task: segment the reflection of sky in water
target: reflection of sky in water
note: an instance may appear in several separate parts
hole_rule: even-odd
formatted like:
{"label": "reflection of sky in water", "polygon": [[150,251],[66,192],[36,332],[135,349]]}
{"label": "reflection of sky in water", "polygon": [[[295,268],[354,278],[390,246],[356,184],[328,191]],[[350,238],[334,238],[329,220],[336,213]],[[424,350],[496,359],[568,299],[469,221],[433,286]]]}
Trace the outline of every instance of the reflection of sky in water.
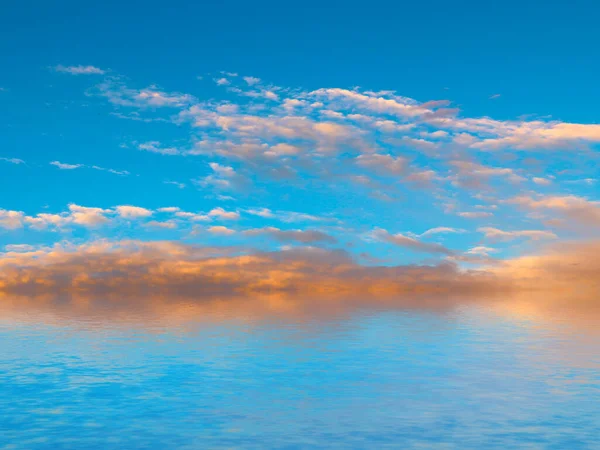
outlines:
{"label": "reflection of sky in water", "polygon": [[597,449],[600,432],[600,343],[577,341],[577,337],[527,322],[499,318],[478,310],[464,308],[458,313],[443,315],[414,312],[357,313],[341,322],[296,325],[242,324],[231,321],[184,331],[149,326],[144,330],[104,326],[86,330],[85,323],[73,323],[66,327],[50,325],[0,325],[0,448],[29,449],[165,448],[188,449],[221,448],[454,448],[458,449],[509,448]]}

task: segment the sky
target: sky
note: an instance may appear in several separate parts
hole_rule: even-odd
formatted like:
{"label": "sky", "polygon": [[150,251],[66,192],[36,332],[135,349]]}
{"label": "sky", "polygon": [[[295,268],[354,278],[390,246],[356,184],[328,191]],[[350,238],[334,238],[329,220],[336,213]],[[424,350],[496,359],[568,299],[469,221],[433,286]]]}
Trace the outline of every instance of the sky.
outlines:
{"label": "sky", "polygon": [[99,284],[106,288],[129,283],[132,290],[156,283],[181,289],[274,290],[386,290],[436,288],[480,290],[482,285],[502,285],[506,279],[550,280],[565,272],[563,260],[582,269],[572,276],[595,287],[595,268],[582,267],[598,244],[600,217],[597,105],[600,100],[597,79],[598,6],[592,2],[423,2],[304,2],[297,6],[279,2],[76,2],[6,1],[0,8],[0,49],[4,57],[0,79],[0,291],[85,289]]}

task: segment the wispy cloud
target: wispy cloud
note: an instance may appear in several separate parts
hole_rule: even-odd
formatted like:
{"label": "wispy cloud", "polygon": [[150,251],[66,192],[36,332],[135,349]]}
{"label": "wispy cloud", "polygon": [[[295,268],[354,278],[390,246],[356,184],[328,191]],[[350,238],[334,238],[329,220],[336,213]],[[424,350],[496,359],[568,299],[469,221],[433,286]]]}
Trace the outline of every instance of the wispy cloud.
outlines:
{"label": "wispy cloud", "polygon": [[440,244],[434,243],[424,242],[412,237],[407,236],[400,233],[396,234],[392,234],[385,230],[377,228],[371,232],[370,236],[378,240],[419,252],[445,254],[443,255],[451,256],[456,254],[456,252]]}
{"label": "wispy cloud", "polygon": [[465,231],[466,230],[447,227],[436,227],[428,230],[417,236],[422,237],[424,237],[437,234],[458,233],[464,233]]}
{"label": "wispy cloud", "polygon": [[186,184],[184,183],[173,181],[165,181],[162,183],[175,186],[180,189],[184,189],[186,186]]}
{"label": "wispy cloud", "polygon": [[179,150],[173,147],[162,147],[160,142],[156,141],[151,141],[137,144],[137,149],[145,151],[165,155],[177,155],[181,153]]}
{"label": "wispy cloud", "polygon": [[118,170],[107,168],[102,167],[94,165],[90,166],[82,164],[75,164],[63,163],[59,161],[53,161],[49,163],[49,164],[54,166],[62,170],[73,170],[83,168],[87,168],[95,170],[102,171],[117,175],[124,176],[130,175],[130,172],[125,170]]}
{"label": "wispy cloud", "polygon": [[58,161],[53,161],[49,163],[49,164],[59,168],[59,169],[64,170],[72,170],[84,167],[84,165],[80,164],[74,164],[62,163]]}
{"label": "wispy cloud", "polygon": [[556,234],[550,231],[544,230],[524,230],[506,231],[491,227],[481,227],[476,230],[479,232],[484,233],[485,237],[492,240],[508,241],[520,238],[528,238],[533,240],[548,239],[555,239],[559,237]]}
{"label": "wispy cloud", "polygon": [[85,66],[81,65],[71,66],[58,65],[53,68],[58,72],[68,73],[74,75],[105,75],[106,71],[91,65]]}
{"label": "wispy cloud", "polygon": [[90,94],[96,94],[107,98],[109,102],[115,105],[126,107],[149,108],[178,108],[193,104],[196,100],[192,95],[175,92],[167,92],[153,85],[142,89],[136,89],[128,88],[119,78],[113,78],[104,81],[95,88]]}
{"label": "wispy cloud", "polygon": [[3,161],[17,165],[24,164],[25,164],[25,161],[21,159],[17,158],[14,158],[0,157],[0,161]]}

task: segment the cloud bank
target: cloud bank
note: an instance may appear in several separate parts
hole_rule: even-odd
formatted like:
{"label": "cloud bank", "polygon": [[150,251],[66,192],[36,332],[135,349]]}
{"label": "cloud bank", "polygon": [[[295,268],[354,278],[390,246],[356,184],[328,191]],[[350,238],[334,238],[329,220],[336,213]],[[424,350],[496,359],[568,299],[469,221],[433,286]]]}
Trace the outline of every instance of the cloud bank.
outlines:
{"label": "cloud bank", "polygon": [[528,313],[561,314],[561,318],[600,318],[600,261],[595,257],[600,250],[600,241],[554,245],[539,255],[513,259],[479,270],[461,270],[455,264],[387,266],[362,266],[346,253],[310,247],[263,253],[235,247],[203,247],[171,242],[100,241],[79,246],[57,246],[35,250],[28,246],[5,252],[0,259],[0,306],[8,316],[41,308],[48,312],[99,314],[106,319],[116,314],[131,320],[133,316],[143,321],[146,314],[181,320],[201,320],[217,313],[233,318],[272,318],[279,319],[347,313],[358,308],[415,308],[443,311],[466,304],[505,306],[528,304]]}

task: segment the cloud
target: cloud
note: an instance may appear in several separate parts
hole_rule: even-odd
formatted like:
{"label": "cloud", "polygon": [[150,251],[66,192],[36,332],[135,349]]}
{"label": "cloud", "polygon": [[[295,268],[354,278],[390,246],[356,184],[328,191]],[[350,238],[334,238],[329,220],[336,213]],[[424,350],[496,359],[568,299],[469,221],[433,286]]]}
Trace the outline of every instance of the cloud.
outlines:
{"label": "cloud", "polygon": [[206,214],[202,214],[183,211],[178,211],[174,213],[176,217],[187,220],[196,222],[197,221],[211,221],[211,217]]}
{"label": "cloud", "polygon": [[106,214],[111,212],[111,210],[94,207],[85,207],[74,204],[70,204],[69,209],[71,213],[70,217],[73,223],[80,225],[88,226],[92,227],[107,223],[109,220],[106,216]]}
{"label": "cloud", "polygon": [[177,223],[171,220],[167,220],[169,221],[150,221],[145,224],[146,227],[150,228],[171,229],[176,229],[177,227]]}
{"label": "cloud", "polygon": [[134,206],[126,205],[122,205],[115,208],[120,217],[127,219],[134,219],[145,218],[150,217],[153,213],[152,211],[145,208]]}
{"label": "cloud", "polygon": [[9,244],[4,246],[5,251],[8,252],[33,252],[35,249],[35,247],[31,245],[27,244]]}
{"label": "cloud", "polygon": [[182,154],[179,150],[173,147],[162,147],[160,141],[148,141],[150,142],[140,143],[137,146],[139,150],[146,151],[163,155],[167,155],[172,156]]}
{"label": "cloud", "polygon": [[423,309],[442,311],[469,304],[482,305],[519,315],[525,310],[527,319],[556,320],[562,325],[573,324],[580,333],[582,324],[589,324],[591,331],[596,332],[600,311],[597,294],[600,290],[600,240],[556,245],[536,255],[512,259],[483,270],[461,270],[454,264],[446,262],[438,265],[361,266],[343,252],[312,248],[293,249],[276,252],[243,252],[240,248],[190,246],[175,242],[97,241],[78,246],[72,244],[0,254],[0,311],[5,320],[72,320],[74,315],[129,326],[162,323],[174,325],[205,320],[282,320],[327,317],[346,314],[358,308]]}
{"label": "cloud", "polygon": [[457,215],[461,217],[471,219],[475,219],[491,217],[493,216],[493,213],[489,212],[479,211],[475,211],[473,212],[459,212]]}
{"label": "cloud", "polygon": [[361,155],[356,158],[357,165],[368,168],[379,174],[390,175],[402,175],[407,173],[409,164],[408,159],[403,157],[394,157],[390,155],[374,154],[370,154],[368,155]]}
{"label": "cloud", "polygon": [[173,213],[180,211],[180,208],[178,207],[162,207],[157,209],[158,212]]}
{"label": "cloud", "polygon": [[127,87],[122,81],[117,78],[111,78],[98,85],[93,93],[101,96],[107,98],[109,102],[115,105],[127,107],[135,107],[143,109],[152,108],[180,108],[195,103],[196,100],[192,95],[175,92],[166,92],[153,85],[143,89],[132,89]]}
{"label": "cloud", "polygon": [[232,167],[213,162],[210,162],[209,166],[213,173],[202,178],[192,180],[192,182],[202,187],[212,187],[221,190],[239,190],[247,187],[251,185],[250,181],[245,176],[240,174]]}
{"label": "cloud", "polygon": [[472,248],[465,252],[466,254],[471,255],[481,256],[485,257],[489,256],[490,253],[494,253],[499,251],[493,248],[482,246],[477,246]]}
{"label": "cloud", "polygon": [[222,207],[218,207],[213,209],[208,213],[209,218],[210,217],[215,217],[220,219],[229,220],[237,220],[240,218],[240,214],[237,212],[229,211],[225,211]]}
{"label": "cloud", "polygon": [[600,225],[600,201],[591,201],[585,198],[572,195],[560,196],[540,196],[534,197],[524,195],[513,197],[505,202],[516,205],[531,211],[554,211],[560,214],[569,220],[573,222],[591,226],[595,226]]}
{"label": "cloud", "polygon": [[92,169],[96,170],[103,171],[117,175],[122,176],[126,176],[130,175],[130,172],[125,170],[118,170],[96,166],[91,166]]}
{"label": "cloud", "polygon": [[173,185],[179,188],[179,189],[183,189],[187,186],[183,183],[172,181],[164,181],[163,184]]}
{"label": "cloud", "polygon": [[223,235],[228,236],[236,233],[236,231],[227,227],[223,226],[212,226],[207,228],[207,231],[212,234]]}
{"label": "cloud", "polygon": [[386,98],[375,93],[364,93],[336,88],[320,89],[312,92],[311,95],[319,98],[323,98],[334,102],[338,108],[358,108],[367,111],[386,114],[392,114],[401,118],[421,116],[433,113],[431,109],[420,105],[412,99],[403,98],[395,96],[391,98]]}
{"label": "cloud", "polygon": [[552,180],[548,179],[549,178],[533,177],[532,180],[535,184],[540,185],[547,186],[551,184],[552,184]]}
{"label": "cloud", "polygon": [[244,234],[248,236],[262,236],[262,235],[270,237],[281,242],[288,242],[293,241],[308,244],[321,242],[334,244],[337,243],[337,239],[323,232],[316,230],[283,230],[273,227],[266,227],[262,228],[252,229],[244,231]]}
{"label": "cloud", "polygon": [[247,76],[245,77],[243,77],[243,79],[248,85],[252,86],[257,84],[260,83],[260,79],[255,77]]}
{"label": "cloud", "polygon": [[472,161],[454,160],[449,163],[454,173],[450,178],[455,184],[461,187],[472,188],[482,188],[493,177],[501,177],[514,184],[522,182],[526,180],[523,176],[519,175],[516,170],[509,168],[502,168],[486,166]]}
{"label": "cloud", "polygon": [[26,226],[34,230],[44,230],[49,229],[58,230],[73,225],[94,228],[109,223],[114,215],[116,211],[110,209],[106,209],[95,207],[88,207],[70,203],[67,210],[57,214],[51,213],[39,213],[34,216],[30,216],[20,211],[0,210],[0,228],[14,229],[21,228]]}
{"label": "cloud", "polygon": [[62,163],[58,161],[53,161],[49,163],[49,164],[57,167],[62,170],[71,170],[81,168],[85,166],[81,164],[72,164]]}
{"label": "cloud", "polygon": [[485,150],[497,150],[509,148],[520,150],[551,149],[572,149],[581,148],[587,144],[600,142],[600,125],[594,124],[583,124],[559,122],[527,121],[497,121],[486,118],[482,119],[468,119],[448,125],[458,127],[471,131],[483,132],[487,134],[496,135],[495,137],[483,137],[472,143],[470,147]]}
{"label": "cloud", "polygon": [[461,233],[465,232],[465,230],[447,227],[437,227],[429,229],[418,236],[423,237],[436,234],[457,233]]}
{"label": "cloud", "polygon": [[[188,133],[188,141],[129,140],[130,146],[146,152],[185,156],[186,162],[208,164],[192,182],[209,199],[224,199],[233,191],[240,202],[249,196],[254,203],[259,195],[280,193],[291,198],[297,192],[318,195],[324,201],[311,205],[310,214],[281,211],[275,199],[266,199],[271,209],[249,208],[242,204],[234,212],[222,208],[199,212],[178,211],[162,218],[174,220],[179,226],[195,226],[188,222],[235,220],[241,213],[256,216],[251,219],[256,230],[273,220],[281,232],[288,228],[285,223],[307,222],[297,229],[317,228],[309,222],[346,220],[353,227],[364,227],[365,222],[353,218],[349,208],[332,211],[331,215],[321,210],[343,199],[362,197],[351,203],[370,206],[375,197],[391,202],[405,200],[408,214],[411,207],[426,209],[427,217],[434,218],[438,208],[453,204],[452,213],[466,219],[490,219],[496,213],[491,203],[507,203],[520,207],[511,209],[511,219],[520,222],[533,219],[599,224],[600,218],[597,202],[573,195],[556,195],[566,206],[549,203],[537,193],[525,193],[531,202],[509,203],[522,188],[558,189],[570,180],[563,180],[557,166],[535,167],[523,163],[523,152],[544,149],[555,152],[586,148],[600,141],[596,124],[571,124],[547,119],[497,120],[490,117],[471,117],[451,106],[448,100],[420,101],[404,97],[392,91],[373,92],[365,89],[320,88],[312,91],[274,86],[251,77],[236,77],[219,73],[229,84],[223,86],[226,98],[201,100],[187,93],[172,91],[153,85],[140,89],[110,74],[86,93],[101,96],[114,106],[115,112],[151,121],[160,119]],[[421,235],[406,232],[387,241],[415,249],[447,232],[444,238],[452,241],[457,229],[443,226],[426,231]],[[73,212],[27,218],[23,225],[33,227],[47,223],[47,227],[73,225]],[[372,227],[380,217],[386,224],[396,205],[388,204],[390,212],[378,202],[372,206]],[[120,216],[115,209],[100,214],[118,225]],[[516,239],[514,230],[493,239]],[[588,183],[569,188],[582,193]],[[495,149],[519,150],[517,153],[493,152]],[[573,158],[573,169],[583,167],[581,162]],[[489,189],[487,199],[481,197],[481,188]],[[538,235],[517,235],[524,239],[537,239]],[[166,182],[178,187],[184,187],[184,183]],[[439,247],[430,253],[444,254]],[[586,179],[585,169],[577,176]],[[476,205],[476,202],[489,202],[490,205]],[[56,163],[65,166],[90,166]],[[556,173],[557,177],[542,174]]]}
{"label": "cloud", "polygon": [[537,254],[519,257],[504,262],[493,270],[494,274],[511,279],[520,288],[528,289],[557,290],[568,294],[563,298],[567,302],[578,297],[582,294],[592,294],[590,306],[596,306],[599,313],[598,294],[600,290],[600,260],[597,256],[600,251],[600,240],[562,242],[549,246]]}
{"label": "cloud", "polygon": [[3,161],[11,163],[16,165],[25,164],[25,161],[21,159],[16,158],[12,158],[0,157],[0,161]]}
{"label": "cloud", "polygon": [[275,215],[270,209],[266,208],[252,208],[254,209],[250,209],[246,210],[247,213],[253,215],[265,218],[273,218],[277,217]]}
{"label": "cloud", "polygon": [[[192,126],[201,130],[213,130],[218,134],[212,139],[203,139],[190,154],[219,154],[225,156],[250,159],[269,151],[269,148],[283,142],[296,146],[301,145],[309,154],[335,154],[343,149],[366,150],[371,147],[363,138],[365,133],[352,124],[342,124],[331,121],[321,121],[306,115],[290,115],[279,112],[266,116],[254,114],[232,113],[227,114],[205,106],[195,105],[180,114],[181,121],[192,122]],[[218,136],[226,135],[226,140]]]}
{"label": "cloud", "polygon": [[30,227],[35,230],[44,230],[49,228],[58,229],[62,228],[74,223],[74,217],[69,212],[65,212],[58,214],[40,213],[35,216],[26,216],[23,221]]}
{"label": "cloud", "polygon": [[[172,293],[186,294],[199,298],[217,294],[240,294],[278,292],[301,292],[313,295],[324,293],[340,294],[371,293],[405,294],[411,292],[435,292],[453,290],[460,292],[491,289],[490,279],[483,274],[480,278],[475,272],[460,272],[452,263],[434,266],[364,267],[356,264],[345,252],[312,248],[294,249],[271,253],[248,253],[236,256],[226,256],[231,250],[180,244],[175,242],[99,241],[79,246],[56,246],[45,251],[0,257],[0,292],[61,293],[99,294],[112,292],[118,295]],[[211,227],[210,232],[230,234],[225,227]]]}
{"label": "cloud", "polygon": [[49,164],[57,167],[62,170],[72,170],[82,168],[87,168],[91,169],[110,173],[121,176],[126,176],[130,175],[130,172],[123,170],[118,170],[97,166],[95,165],[89,166],[81,164],[72,164],[62,163],[58,161],[53,161],[49,163]]}
{"label": "cloud", "polygon": [[380,241],[386,242],[418,252],[444,254],[442,255],[452,256],[457,253],[451,250],[440,244],[434,243],[423,242],[411,237],[399,233],[397,234],[391,234],[387,231],[379,228],[371,231],[371,237],[372,237]]}
{"label": "cloud", "polygon": [[276,216],[279,220],[286,223],[307,222],[316,222],[329,221],[333,219],[325,217],[321,217],[310,214],[303,213],[290,211],[277,211]]}
{"label": "cloud", "polygon": [[550,231],[540,230],[529,230],[509,231],[505,231],[491,227],[481,227],[476,230],[479,232],[484,233],[485,237],[493,240],[508,241],[524,237],[534,240],[549,239],[557,239],[558,237],[556,234]]}
{"label": "cloud", "polygon": [[[438,150],[442,144],[451,142],[469,148],[486,150],[505,149],[526,150],[549,149],[553,150],[574,149],[591,144],[600,143],[600,125],[538,120],[497,120],[487,117],[461,117],[457,108],[451,108],[448,100],[421,102],[387,91],[373,92],[368,90],[333,88],[318,89],[310,92],[273,86],[263,86],[257,78],[243,77],[245,85],[237,87],[233,78],[215,78],[216,83],[226,86],[228,91],[257,99],[258,104],[235,104],[228,101],[199,102],[196,98],[188,94],[164,91],[155,86],[139,90],[126,87],[119,78],[113,77],[98,86],[97,91],[115,105],[141,108],[154,107],[169,107],[181,109],[177,123],[187,122],[200,130],[201,141],[193,152],[208,153],[212,150],[223,153],[223,147],[238,148],[251,141],[257,150],[264,144],[268,147],[282,143],[293,145],[301,143],[300,147],[316,154],[335,153],[353,148],[357,153],[369,153],[380,146],[376,135],[382,133],[394,135],[404,145],[424,152]],[[230,150],[230,157],[237,153]]]}
{"label": "cloud", "polygon": [[73,66],[68,66],[58,65],[53,68],[58,72],[68,73],[74,75],[103,75],[107,72],[92,65],[85,66],[81,65]]}
{"label": "cloud", "polygon": [[11,230],[21,228],[23,225],[24,217],[24,213],[20,211],[12,211],[8,210],[0,209],[0,227]]}

